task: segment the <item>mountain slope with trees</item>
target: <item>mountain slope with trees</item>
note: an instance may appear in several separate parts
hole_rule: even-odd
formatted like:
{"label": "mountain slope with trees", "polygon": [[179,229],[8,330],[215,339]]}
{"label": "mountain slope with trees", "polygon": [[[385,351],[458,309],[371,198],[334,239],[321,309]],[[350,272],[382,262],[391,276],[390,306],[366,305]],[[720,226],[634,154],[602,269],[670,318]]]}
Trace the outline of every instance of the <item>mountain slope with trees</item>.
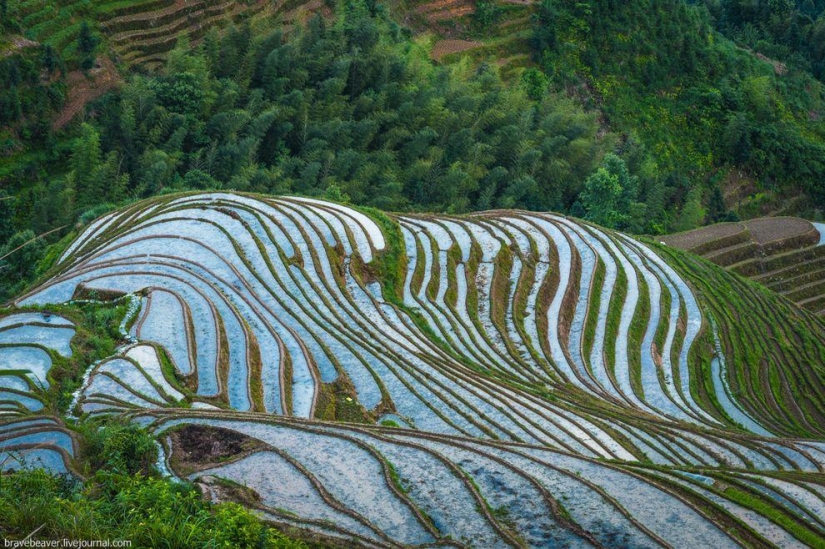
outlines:
{"label": "mountain slope with trees", "polygon": [[[815,216],[820,215],[825,193],[825,126],[821,120],[823,109],[823,84],[798,64],[782,64],[766,57],[760,50],[749,50],[714,30],[715,21],[705,7],[676,1],[628,3],[605,0],[576,2],[545,0],[536,8],[533,43],[535,59],[555,85],[564,87],[595,105],[605,117],[609,127],[625,136],[622,153],[645,189],[655,189],[654,196],[664,195],[666,212],[660,219],[666,229],[686,230],[706,221],[722,221],[726,211],[711,210],[720,192],[743,218],[785,210]],[[716,2],[717,7],[734,3]]]}
{"label": "mountain slope with trees", "polygon": [[[9,212],[0,223],[0,258],[37,235],[50,232],[44,243],[55,243],[80,221],[87,221],[113,205],[173,190],[220,188],[323,196],[394,210],[462,212],[499,207],[560,211],[632,233],[658,234],[759,215],[789,213],[815,218],[822,215],[825,138],[822,83],[816,78],[814,51],[779,47],[788,37],[778,32],[782,18],[774,13],[770,28],[759,27],[758,40],[744,40],[762,13],[732,2],[687,3],[675,0],[637,5],[608,1],[547,0],[531,6],[485,3],[463,6],[453,29],[426,6],[345,2],[302,24],[281,24],[298,5],[278,6],[275,15],[262,12],[224,32],[199,30],[195,45],[185,40],[162,60],[166,67],[152,72],[135,64],[121,88],[88,105],[85,113],[64,130],[50,125],[66,93],[65,71],[89,66],[89,56],[100,55],[115,38],[83,22],[107,11],[101,4],[93,12],[72,8],[74,45],[64,50],[22,38],[39,36],[34,17],[13,1],[6,13],[2,75],[15,84],[3,90],[0,105],[6,117],[0,136],[0,204]],[[110,8],[128,29],[179,12],[179,7],[152,2]],[[470,39],[471,49],[431,61],[433,42],[425,32]],[[800,34],[812,46],[821,10],[798,6],[780,12],[799,22],[802,11],[811,20]],[[17,265],[4,268],[6,279],[20,282]]]}

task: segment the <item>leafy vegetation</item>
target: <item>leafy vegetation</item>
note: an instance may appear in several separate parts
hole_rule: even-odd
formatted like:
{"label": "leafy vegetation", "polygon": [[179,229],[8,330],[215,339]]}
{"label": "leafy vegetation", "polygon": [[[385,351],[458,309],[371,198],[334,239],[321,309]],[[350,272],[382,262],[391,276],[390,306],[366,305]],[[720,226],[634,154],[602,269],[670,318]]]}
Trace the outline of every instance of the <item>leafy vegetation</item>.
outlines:
{"label": "leafy vegetation", "polygon": [[773,29],[774,20],[757,14],[791,2],[707,2],[720,17],[714,20],[705,8],[677,0],[661,2],[624,3],[605,0],[578,1],[544,0],[534,15],[533,55],[555,87],[565,89],[601,110],[611,128],[624,136],[620,151],[632,174],[639,177],[640,188],[649,209],[647,231],[692,228],[720,217],[730,217],[726,210],[711,217],[704,207],[714,198],[714,208],[718,209],[720,190],[741,202],[736,205],[741,216],[765,214],[789,205],[783,200],[804,193],[815,201],[795,203],[790,207],[815,216],[825,194],[823,157],[825,138],[821,121],[824,86],[797,64],[787,68],[745,49],[714,31],[714,23],[735,38],[734,28],[757,32],[744,18],[721,17],[750,5],[749,17]]}
{"label": "leafy vegetation", "polygon": [[756,2],[749,0],[705,0],[697,3],[707,9],[715,28],[734,39],[738,43],[771,58],[786,62],[797,68],[808,71],[821,80],[825,77],[825,4],[820,0],[803,0],[768,2]]}
{"label": "leafy vegetation", "polygon": [[84,426],[87,465],[93,473],[85,481],[50,475],[42,470],[23,471],[0,475],[0,533],[5,539],[22,539],[35,531],[42,539],[124,539],[132,541],[132,547],[146,548],[179,547],[206,548],[299,548],[307,546],[267,527],[249,511],[234,503],[208,504],[191,485],[157,477],[153,464],[157,457],[156,445],[150,434],[132,425],[111,423],[98,428]]}
{"label": "leafy vegetation", "polygon": [[[54,135],[47,120],[62,99],[60,77],[45,85],[34,75],[57,70],[66,59],[76,66],[89,65],[102,38],[83,20],[78,20],[72,57],[56,56],[50,44],[22,50],[1,62],[12,77],[19,72],[23,83],[5,90],[7,150],[1,176],[9,185],[0,237],[8,254],[12,235],[18,244],[57,227],[71,226],[88,209],[176,190],[228,189],[318,196],[391,210],[466,212],[505,206],[566,212],[626,231],[657,234],[735,218],[790,208],[815,216],[825,169],[822,126],[823,86],[807,71],[816,65],[815,38],[821,8],[804,5],[765,8],[741,2],[689,3],[678,0],[634,6],[605,1],[574,2],[547,0],[535,9],[532,45],[540,69],[524,69],[517,80],[504,82],[493,65],[471,60],[440,66],[430,62],[428,47],[390,19],[382,5],[350,1],[338,5],[334,17],[318,17],[291,29],[245,23],[222,34],[210,32],[195,50],[184,40],[160,73],[133,74],[124,87],[93,104],[85,124]],[[470,34],[480,36],[509,17],[509,8],[483,2],[475,7]],[[1,295],[10,296],[35,275],[0,264]],[[46,245],[33,244],[28,256],[44,255]],[[788,62],[780,67],[762,51]],[[801,190],[814,201],[795,200]],[[54,241],[66,232],[65,228],[45,240]],[[17,261],[30,266],[32,256]]]}
{"label": "leafy vegetation", "polygon": [[573,100],[547,92],[533,100],[525,89],[504,84],[492,67],[434,66],[425,48],[415,43],[395,24],[356,1],[343,6],[333,23],[319,17],[287,34],[280,28],[264,36],[253,36],[249,26],[233,29],[223,37],[210,33],[202,46],[192,51],[186,44],[171,54],[163,74],[133,76],[121,91],[109,95],[92,107],[97,116],[81,126],[64,155],[32,179],[21,178],[11,207],[13,230],[32,229],[38,234],[54,226],[71,225],[81,212],[98,205],[175,190],[228,188],[238,190],[323,196],[393,210],[438,210],[458,212],[496,207],[567,210],[611,141],[599,138],[596,117],[583,111]]}
{"label": "leafy vegetation", "polygon": [[[335,25],[316,18],[287,41],[281,30],[254,42],[244,28],[208,43],[197,53],[178,51],[170,59],[165,76],[135,77],[123,92],[101,103],[98,128],[104,156],[114,154],[112,164],[131,176],[127,190],[142,197],[167,189],[222,187],[271,193],[286,192],[342,198],[386,209],[417,209],[462,211],[499,205],[538,208],[564,208],[566,193],[574,192],[599,155],[599,145],[592,140],[596,130],[594,119],[580,112],[571,102],[557,97],[535,104],[520,90],[506,87],[490,69],[438,68],[427,61],[427,51],[408,42],[394,25],[370,15],[356,3],[346,7]],[[85,192],[78,187],[78,200],[83,203]]]}
{"label": "leafy vegetation", "polygon": [[[65,84],[58,71],[62,64],[53,57],[53,51],[48,47],[7,44],[0,38],[0,91],[0,158],[13,157],[25,150],[47,149],[53,139],[51,119],[54,113],[64,102],[66,90]],[[0,180],[11,175],[5,161],[0,164]]]}
{"label": "leafy vegetation", "polygon": [[[52,121],[65,100],[68,69],[89,72],[116,37],[97,24],[104,15],[173,6],[168,2],[0,2],[0,148],[0,300],[22,293],[33,280],[50,277],[55,261],[79,230],[105,212],[137,199],[188,190],[229,190],[313,196],[361,206],[383,229],[388,246],[371,264],[345,261],[330,249],[339,285],[345,266],[353,267],[358,282],[381,282],[386,297],[444,354],[412,369],[391,351],[387,363],[412,374],[410,386],[434,384],[429,368],[446,378],[442,405],[468,407],[449,421],[502,440],[539,433],[533,415],[580,417],[598,426],[599,456],[620,459],[645,453],[634,434],[663,438],[662,449],[723,435],[659,422],[568,387],[534,380],[526,364],[547,349],[525,352],[484,334],[465,355],[436,326],[405,304],[406,273],[417,290],[426,269],[408,271],[404,226],[380,210],[460,213],[501,207],[559,211],[626,232],[655,234],[787,209],[821,216],[825,150],[823,127],[823,7],[820,2],[682,1],[640,2],[545,0],[534,9],[533,29],[526,29],[533,7],[485,1],[457,7],[470,21],[463,38],[480,39],[504,66],[516,54],[486,35],[502,32],[532,37],[534,65],[506,71],[474,54],[431,62],[430,39],[414,37],[390,18],[388,9],[370,0],[344,0],[322,16],[286,26],[246,22],[225,32],[179,32],[177,19],[152,20],[159,34],[121,61],[132,68],[121,88],[87,106],[82,121],[62,131]],[[659,250],[698,290],[702,312],[690,310],[658,266],[616,267],[610,246],[625,245],[622,239],[588,226],[562,230],[581,243],[565,263],[574,272],[590,269],[592,295],[580,303],[562,302],[558,325],[535,327],[566,334],[574,321],[584,329],[577,356],[591,377],[618,378],[638,396],[669,380],[663,369],[654,380],[642,360],[648,343],[654,358],[688,368],[680,353],[692,317],[706,320],[690,355],[690,376],[674,380],[687,401],[722,416],[710,365],[715,336],[719,338],[735,400],[778,435],[820,437],[823,414],[822,395],[822,323],[757,287],[678,251]],[[0,535],[19,540],[38,528],[40,537],[128,538],[138,547],[303,547],[236,504],[207,504],[190,484],[161,479],[155,469],[158,445],[148,432],[120,420],[85,418],[71,428],[82,445],[75,452],[78,480],[26,471],[0,475]],[[475,274],[495,265],[487,294],[471,284],[458,299],[460,245],[450,248],[420,293],[423,303],[444,299],[442,307],[462,330],[523,340],[528,284],[539,268],[536,244],[516,255],[518,226],[512,226],[513,243],[489,263],[476,243],[462,267]],[[58,305],[52,309],[77,325],[72,357],[55,357],[43,397],[46,413],[64,414],[88,364],[116,355],[126,303]],[[315,420],[368,424],[386,410],[365,410],[342,365],[339,380],[320,389]],[[808,543],[817,543],[819,531],[798,525],[730,478],[727,497],[761,513]],[[723,466],[758,471],[772,455],[764,441],[725,431],[726,442],[744,453]],[[487,502],[487,488],[457,467],[488,519],[517,537],[517,508]],[[381,458],[390,486],[412,502],[415,490],[392,462]],[[503,380],[530,414],[503,406],[486,382]],[[250,360],[252,410],[262,410],[261,366]],[[546,307],[558,274],[551,270],[543,289],[536,283],[532,308]],[[140,62],[170,48],[181,37],[162,71],[150,72]],[[698,446],[693,458],[672,460],[672,464],[703,465]],[[617,342],[622,336],[629,345],[623,372]],[[499,350],[515,372],[495,371]],[[377,339],[359,320],[346,328]],[[141,25],[122,21],[121,41]],[[284,385],[293,384],[292,364],[284,364]],[[174,378],[175,367],[162,355],[164,374]],[[435,523],[423,508],[410,504],[429,526]],[[428,236],[412,246],[420,252],[436,238]],[[650,464],[670,463],[669,458],[650,453]],[[653,268],[645,281],[626,274]],[[282,409],[294,412],[291,389]],[[581,442],[553,434],[573,448]],[[570,479],[591,474],[570,468]],[[488,376],[482,386],[470,372]],[[490,401],[474,409],[481,393]]]}

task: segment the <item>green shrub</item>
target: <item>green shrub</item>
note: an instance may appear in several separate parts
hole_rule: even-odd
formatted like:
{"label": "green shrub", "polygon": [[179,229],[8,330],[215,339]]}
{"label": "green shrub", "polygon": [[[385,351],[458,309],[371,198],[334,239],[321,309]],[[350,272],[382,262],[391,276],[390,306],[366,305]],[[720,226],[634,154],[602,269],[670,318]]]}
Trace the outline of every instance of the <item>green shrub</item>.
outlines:
{"label": "green shrub", "polygon": [[306,546],[268,527],[249,511],[235,503],[214,504],[204,501],[191,484],[158,477],[154,465],[158,455],[156,444],[150,433],[136,425],[110,419],[83,423],[78,429],[88,480],[82,481],[68,475],[51,475],[42,470],[22,471],[0,476],[0,536],[10,539],[22,539],[37,530],[36,538],[47,539],[129,539],[135,548],[300,548]]}
{"label": "green shrub", "polygon": [[40,469],[0,476],[0,535],[8,539],[22,539],[38,528],[36,539],[130,539],[133,548],[301,548],[307,546],[266,526],[249,511],[235,503],[211,504],[203,501],[197,491],[189,485],[141,475],[122,475],[102,470],[85,483],[67,477],[49,475]]}
{"label": "green shrub", "polygon": [[82,425],[80,429],[84,440],[84,452],[87,464],[92,471],[105,470],[120,474],[132,475],[139,473],[146,475],[151,473],[158,456],[158,451],[154,440],[150,434],[136,425],[128,423],[114,422],[99,426],[99,422],[90,422]]}

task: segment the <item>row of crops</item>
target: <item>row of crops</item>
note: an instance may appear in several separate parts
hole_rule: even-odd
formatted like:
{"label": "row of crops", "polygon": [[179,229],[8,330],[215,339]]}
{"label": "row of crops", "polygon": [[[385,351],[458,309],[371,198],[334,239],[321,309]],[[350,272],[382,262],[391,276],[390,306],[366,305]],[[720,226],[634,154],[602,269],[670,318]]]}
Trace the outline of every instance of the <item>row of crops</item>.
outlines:
{"label": "row of crops", "polygon": [[[120,413],[152,429],[165,443],[172,471],[200,483],[214,499],[230,499],[239,486],[256,491],[259,510],[269,519],[370,546],[453,544],[460,546],[684,545],[713,539],[713,545],[810,543],[823,535],[825,443],[796,435],[766,413],[743,404],[737,379],[741,366],[729,323],[710,296],[682,275],[686,267],[638,241],[556,215],[506,211],[463,216],[390,216],[311,199],[217,193],[160,197],[111,213],[90,224],[62,255],[47,281],[16,301],[17,307],[43,310],[60,303],[128,298],[133,305],[122,326],[124,343],[113,356],[90,365],[69,411],[81,418]],[[32,344],[21,333],[5,335],[6,327],[33,327],[50,354],[69,351],[70,329],[53,315],[47,331],[40,313],[20,313],[0,320],[0,342],[18,350]],[[60,423],[25,425],[39,409],[21,404],[43,389],[34,384],[5,390],[18,396],[6,410],[22,427],[7,427],[19,449],[36,433],[66,434]],[[191,441],[228,438],[249,441],[230,454],[190,451]],[[71,446],[42,440],[58,450],[64,470],[71,470]],[[17,369],[9,360],[9,379],[31,379]],[[51,330],[66,330],[62,347]]]}
{"label": "row of crops", "polygon": [[144,0],[136,2],[116,0],[100,2],[57,2],[53,0],[20,0],[9,2],[10,13],[17,18],[28,37],[41,43],[49,44],[67,59],[77,52],[77,43],[83,23],[98,27],[106,36],[110,43],[112,52],[121,60],[129,64],[149,64],[156,63],[183,38],[197,40],[203,37],[209,28],[225,26],[261,11],[267,5],[263,2],[228,2],[220,0]]}
{"label": "row of crops", "polygon": [[49,388],[48,373],[52,364],[51,352],[67,357],[71,354],[70,342],[76,330],[70,321],[50,314],[32,313],[21,313],[0,318],[0,412],[39,412],[44,406],[36,393],[37,389]]}
{"label": "row of crops", "polygon": [[[183,38],[198,43],[210,28],[219,28],[242,21],[260,13],[272,13],[288,24],[300,16],[301,11],[313,12],[321,10],[325,4],[319,0],[282,0],[272,3],[250,0],[239,2],[220,0],[142,0],[136,1],[108,0],[97,2],[42,0],[10,0],[8,10],[19,22],[28,38],[50,45],[67,60],[77,54],[78,40],[84,20],[104,35],[113,54],[125,65],[160,66],[165,55]],[[455,47],[458,43],[472,45],[470,55],[479,58],[494,54],[502,58],[502,65],[507,73],[524,66],[529,59],[528,45],[530,4],[515,0],[501,4],[482,22],[476,21],[474,4],[463,0],[452,0],[448,2],[415,2],[403,8],[408,17],[419,25],[434,30],[445,36],[461,35],[474,36],[482,34],[486,39],[484,45],[467,41],[446,40],[436,46],[436,55],[453,57],[468,47]]]}
{"label": "row of crops", "polygon": [[[237,483],[262,495],[256,508],[274,521],[296,525],[369,546],[429,546],[437,542],[458,546],[497,547],[616,546],[655,547],[766,545],[793,547],[822,540],[825,486],[790,475],[709,471],[696,472],[641,468],[601,462],[539,446],[496,443],[402,429],[371,429],[293,420],[200,412],[138,413],[132,418],[154,430],[172,446],[171,465],[202,484],[206,493],[219,493],[228,483]],[[241,435],[257,442],[256,448],[225,460],[181,465],[175,454],[186,452],[186,444],[169,443],[181,429],[194,439],[213,430]]]}
{"label": "row of crops", "polygon": [[821,316],[825,313],[825,247],[822,246],[825,232],[825,225],[810,222],[797,218],[764,218],[745,222],[724,223],[666,237],[668,243],[701,255],[713,262],[743,276],[753,279],[797,304]]}
{"label": "row of crops", "polygon": [[[42,467],[55,472],[68,472],[75,447],[73,436],[55,419],[38,415],[44,410],[43,390],[49,387],[49,371],[52,366],[52,355],[67,356],[71,354],[70,342],[76,331],[70,321],[55,315],[32,312],[15,314],[0,318],[0,470],[18,469],[22,467]],[[13,420],[4,421],[6,417]]]}

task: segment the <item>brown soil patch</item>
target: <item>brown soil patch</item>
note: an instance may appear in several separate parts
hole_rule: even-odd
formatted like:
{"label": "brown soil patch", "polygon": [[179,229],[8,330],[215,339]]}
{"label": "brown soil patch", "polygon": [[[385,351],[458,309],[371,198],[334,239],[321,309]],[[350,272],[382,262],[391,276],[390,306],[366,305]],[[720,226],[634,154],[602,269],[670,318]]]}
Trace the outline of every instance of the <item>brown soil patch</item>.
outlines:
{"label": "brown soil patch", "polygon": [[744,232],[742,240],[735,243],[730,239],[730,246],[751,242],[759,246],[782,241],[792,245],[798,239],[800,248],[815,243],[818,239],[813,225],[808,221],[800,218],[790,217],[775,217],[771,218],[761,218],[742,222],[730,223],[722,223],[700,228],[694,230],[661,237],[660,240],[671,246],[687,250],[694,250],[703,255],[707,255],[722,247],[706,246],[714,242],[732,238]]}
{"label": "brown soil patch", "polygon": [[733,236],[745,230],[745,226],[740,223],[723,223],[710,226],[704,227],[689,231],[661,237],[660,240],[670,246],[682,249],[689,250],[693,249],[713,241]]}
{"label": "brown soil patch", "polygon": [[438,0],[418,6],[415,11],[419,13],[430,13],[454,9],[467,4],[467,0]]}
{"label": "brown soil patch", "polygon": [[803,236],[812,231],[813,225],[808,221],[800,218],[784,217],[779,218],[765,218],[748,221],[744,223],[750,232],[753,240],[759,244],[763,244],[794,237]]}
{"label": "brown soil patch", "polygon": [[447,10],[432,12],[427,14],[427,20],[430,22],[435,22],[444,21],[469,15],[475,12],[475,7],[471,5],[463,5]]}
{"label": "brown soil patch", "polygon": [[234,431],[213,427],[198,425],[187,425],[171,433],[173,469],[180,474],[186,474],[210,468],[264,447],[262,442]]}
{"label": "brown soil patch", "polygon": [[483,46],[481,42],[471,40],[449,39],[436,41],[431,52],[431,59],[438,60],[447,55],[458,53]]}
{"label": "brown soil patch", "polygon": [[55,131],[67,125],[75,116],[83,111],[89,102],[100,97],[110,90],[119,85],[122,81],[112,61],[108,57],[102,56],[97,59],[95,67],[89,71],[88,77],[81,71],[73,71],[68,74],[66,79],[68,88],[68,94],[66,102],[61,112],[52,124]]}
{"label": "brown soil patch", "polygon": [[138,12],[121,16],[111,19],[108,23],[104,23],[104,27],[117,23],[129,21],[138,21],[154,19],[168,15],[185,8],[186,6],[186,0],[176,0],[172,5],[159,9],[146,12]]}
{"label": "brown soil patch", "polygon": [[736,169],[732,169],[726,173],[722,185],[722,189],[726,204],[731,205],[743,200],[757,191],[759,187],[754,177],[746,171]]}
{"label": "brown soil patch", "polygon": [[283,14],[283,21],[292,24],[304,24],[317,12],[325,7],[323,0],[313,0]]}
{"label": "brown soil patch", "polygon": [[[768,217],[733,223],[724,223],[701,228],[683,233],[661,237],[662,241],[668,245],[691,251],[717,264],[747,277],[752,278],[783,294],[798,305],[819,313],[823,313],[820,300],[825,299],[822,283],[825,272],[808,271],[804,265],[815,258],[809,253],[816,250],[820,236],[813,224],[804,219],[792,217]],[[798,277],[800,269],[803,276]]]}
{"label": "brown soil patch", "polygon": [[415,12],[421,15],[430,23],[446,22],[453,19],[457,19],[475,12],[475,6],[474,2],[466,0],[436,0],[436,1],[421,5],[415,8]]}

